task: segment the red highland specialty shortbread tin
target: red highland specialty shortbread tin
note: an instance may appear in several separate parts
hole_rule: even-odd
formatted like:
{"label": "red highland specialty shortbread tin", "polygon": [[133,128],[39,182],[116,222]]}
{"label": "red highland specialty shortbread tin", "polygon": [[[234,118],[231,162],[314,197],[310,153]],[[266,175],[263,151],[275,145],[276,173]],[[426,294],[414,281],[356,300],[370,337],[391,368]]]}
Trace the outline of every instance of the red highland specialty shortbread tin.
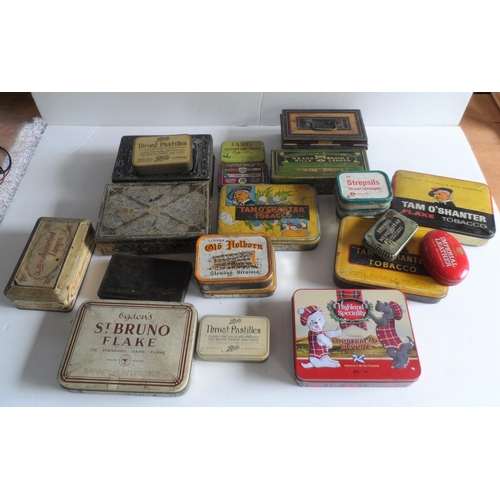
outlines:
{"label": "red highland specialty shortbread tin", "polygon": [[421,369],[407,303],[404,294],[398,290],[336,289],[298,289],[292,297],[292,306],[294,337],[294,363],[296,382],[302,386],[359,386],[407,386],[419,379]]}
{"label": "red highland specialty shortbread tin", "polygon": [[183,394],[189,387],[197,326],[197,311],[191,304],[170,302],[116,301],[86,301],[79,309],[58,373],[58,380],[61,386],[72,391],[82,392],[166,396],[177,396]]}

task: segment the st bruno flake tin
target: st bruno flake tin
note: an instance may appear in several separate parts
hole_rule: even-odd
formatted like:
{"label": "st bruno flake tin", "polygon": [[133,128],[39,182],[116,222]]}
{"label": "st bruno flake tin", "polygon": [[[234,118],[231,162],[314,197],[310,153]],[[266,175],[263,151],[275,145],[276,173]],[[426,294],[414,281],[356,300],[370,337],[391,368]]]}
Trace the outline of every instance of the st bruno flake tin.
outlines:
{"label": "st bruno flake tin", "polygon": [[294,366],[297,385],[315,387],[369,386],[392,387],[407,386],[417,381],[421,373],[421,368],[405,295],[400,290],[334,289],[298,289],[292,297],[292,306],[294,337]]}
{"label": "st bruno flake tin", "polygon": [[312,184],[316,189],[318,194],[333,194],[338,175],[346,171],[357,171],[361,172],[369,170],[369,166],[366,151],[361,148],[338,148],[329,150],[297,149],[276,149],[271,151],[271,182],[277,184],[287,184],[291,183]]}
{"label": "st bruno flake tin", "polygon": [[242,164],[261,163],[265,162],[265,147],[263,141],[226,141],[221,144],[221,153],[220,158],[222,164]]}
{"label": "st bruno flake tin", "polygon": [[337,241],[337,245],[334,269],[334,281],[337,286],[344,288],[368,288],[397,289],[403,292],[409,300],[431,303],[437,303],[447,295],[449,288],[435,281],[429,274],[422,262],[419,251],[421,240],[431,229],[419,227],[414,235],[392,263],[379,257],[363,246],[363,239],[365,234],[373,224],[373,220],[354,216],[347,216],[341,220]]}
{"label": "st bruno flake tin", "polygon": [[105,185],[96,231],[95,241],[99,249],[106,255],[116,253],[136,253],[140,254],[157,253],[171,253],[194,252],[199,237],[210,232],[209,201],[209,185],[205,182],[174,182],[169,183],[129,183]]}
{"label": "st bruno flake tin", "polygon": [[69,390],[81,392],[161,396],[178,396],[186,392],[189,387],[197,326],[197,311],[190,303],[169,303],[134,301],[86,301],[79,309],[58,373],[58,380],[61,386]]}
{"label": "st bruno flake tin", "polygon": [[217,234],[245,234],[265,233],[270,237],[275,250],[311,250],[317,247],[320,239],[320,226],[316,191],[312,186],[305,184],[258,184],[254,185],[226,185],[221,188],[219,200]]}
{"label": "st bruno flake tin", "polygon": [[202,359],[208,361],[260,362],[264,362],[269,357],[270,349],[270,323],[268,318],[264,317],[252,316],[206,315],[200,321],[197,339],[196,353]]}
{"label": "st bruno flake tin", "polygon": [[491,195],[488,185],[481,183],[402,170],[398,170],[394,175],[392,180],[394,196],[391,207],[423,226],[446,231],[451,234],[462,244],[474,246],[483,246],[494,236],[496,231]]}
{"label": "st bruno flake tin", "polygon": [[36,224],[8,283],[3,293],[20,309],[29,309],[55,311],[69,311],[73,308],[90,261],[95,246],[94,239],[94,230],[89,220],[45,217],[40,217]]}

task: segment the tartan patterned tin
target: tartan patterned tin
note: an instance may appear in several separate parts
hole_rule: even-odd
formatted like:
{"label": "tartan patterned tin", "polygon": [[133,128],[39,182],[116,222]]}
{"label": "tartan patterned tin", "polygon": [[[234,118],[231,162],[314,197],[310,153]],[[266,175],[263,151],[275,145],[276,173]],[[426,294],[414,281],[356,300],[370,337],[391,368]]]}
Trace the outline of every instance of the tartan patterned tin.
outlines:
{"label": "tartan patterned tin", "polygon": [[393,196],[391,183],[386,173],[381,171],[356,172],[350,171],[339,173],[337,178],[336,191],[336,203],[341,210],[346,212],[363,210],[366,211],[370,210],[377,211],[389,209]]}
{"label": "tartan patterned tin", "polygon": [[462,244],[474,246],[483,246],[495,235],[496,230],[490,190],[486,184],[475,182],[409,171],[399,170],[394,175],[392,180],[394,196],[391,207],[423,226],[446,231],[451,234]]}
{"label": "tartan patterned tin", "polygon": [[206,315],[200,321],[198,331],[196,352],[201,359],[209,361],[263,362],[269,357],[270,349],[270,323],[268,318],[257,316],[240,316]]}
{"label": "tartan patterned tin", "polygon": [[72,391],[83,392],[162,396],[180,396],[189,388],[197,325],[197,311],[190,303],[169,303],[134,301],[86,301],[79,309],[58,373],[58,381],[62,387]]}
{"label": "tartan patterned tin", "polygon": [[360,148],[354,148],[346,149],[338,148],[329,150],[295,149],[297,150],[276,149],[271,151],[271,182],[277,184],[300,183],[313,185],[316,189],[318,194],[333,194],[337,176],[346,171],[364,171],[369,170],[369,166],[366,151]]}
{"label": "tartan patterned tin", "polygon": [[220,164],[218,172],[218,186],[219,190],[224,184],[252,184],[269,183],[269,169],[267,163],[261,163],[257,164],[234,164],[228,165]]}
{"label": "tartan patterned tin", "polygon": [[55,311],[69,311],[73,308],[90,261],[95,245],[93,237],[94,230],[89,220],[85,219],[77,219],[41,217],[37,222],[6,287],[4,293],[18,308]]}
{"label": "tartan patterned tin", "polygon": [[351,386],[377,386],[386,387],[407,386],[419,379],[421,368],[405,295],[400,290],[334,289],[299,289],[293,294],[292,303],[294,338],[294,365],[296,382],[302,386],[334,387]]}
{"label": "tartan patterned tin", "polygon": [[265,147],[263,141],[226,141],[221,144],[221,154],[220,158],[222,164],[234,164],[257,163],[261,163],[265,162]]}
{"label": "tartan patterned tin", "polygon": [[209,188],[207,182],[171,182],[169,183],[135,183],[109,184],[105,187],[96,229],[95,242],[103,254],[124,253],[172,253],[195,252],[197,238],[209,232]]}
{"label": "tartan patterned tin", "polygon": [[368,148],[368,144],[366,132],[360,110],[326,110],[316,109],[312,110],[288,109],[282,111],[281,120],[282,148],[331,148],[347,146]]}
{"label": "tartan patterned tin", "polygon": [[420,227],[398,256],[395,261],[391,262],[380,258],[363,246],[364,235],[373,224],[373,220],[352,216],[347,216],[341,220],[337,241],[337,245],[334,269],[334,281],[337,286],[344,288],[366,288],[397,289],[405,293],[408,299],[428,303],[437,303],[448,294],[448,286],[437,283],[429,274],[422,263],[419,251],[421,239],[432,229]]}
{"label": "tartan patterned tin", "polygon": [[320,227],[316,191],[312,186],[305,184],[290,184],[286,185],[264,184],[254,185],[226,185],[221,188],[219,199],[217,234],[246,234],[265,233],[270,237],[275,250],[311,250],[317,247],[320,239]]}

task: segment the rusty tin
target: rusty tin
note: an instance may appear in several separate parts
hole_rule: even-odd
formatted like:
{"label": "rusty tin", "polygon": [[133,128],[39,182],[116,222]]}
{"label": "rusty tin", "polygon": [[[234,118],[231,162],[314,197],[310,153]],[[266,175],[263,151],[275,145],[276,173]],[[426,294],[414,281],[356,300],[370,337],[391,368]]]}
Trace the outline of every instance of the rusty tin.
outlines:
{"label": "rusty tin", "polygon": [[268,318],[255,316],[240,316],[206,315],[200,321],[197,339],[196,353],[201,359],[211,361],[264,362],[269,357],[270,349],[270,323]]}
{"label": "rusty tin", "polygon": [[83,392],[162,396],[178,396],[186,392],[189,387],[197,326],[197,311],[191,304],[132,301],[87,301],[79,308],[58,374],[58,380],[61,386],[72,391]]}
{"label": "rusty tin", "polygon": [[73,309],[77,297],[91,258],[95,245],[93,237],[94,231],[90,221],[86,219],[75,219],[40,217],[36,224],[8,283],[3,293],[20,309],[28,309],[58,311],[69,311]]}
{"label": "rusty tin", "polygon": [[218,177],[218,186],[219,190],[224,184],[254,184],[269,183],[269,169],[267,163],[260,163],[258,164],[236,164],[226,165],[222,164],[219,166]]}
{"label": "rusty tin", "polygon": [[366,151],[360,148],[336,148],[338,149],[325,150],[299,149],[295,150],[277,149],[271,151],[271,182],[277,184],[299,183],[313,185],[319,194],[333,194],[338,175],[346,171],[357,171],[361,172],[369,170],[369,166]]}
{"label": "rusty tin", "polygon": [[496,231],[493,208],[489,187],[485,184],[481,183],[415,172],[400,170],[395,173],[392,180],[394,196],[391,207],[423,226],[443,230],[451,234],[462,244],[474,246],[483,246],[495,235]]}
{"label": "rusty tin", "polygon": [[226,141],[221,144],[221,153],[220,158],[222,164],[228,164],[261,163],[265,162],[265,147],[263,141]]}
{"label": "rusty tin", "polygon": [[271,239],[264,232],[254,234],[206,235],[198,238],[196,250],[195,276],[201,291],[243,290],[248,289],[260,289],[269,287],[272,283],[274,276],[274,254]]}
{"label": "rusty tin", "polygon": [[392,387],[407,386],[417,381],[421,373],[421,368],[406,299],[400,290],[334,289],[298,289],[292,297],[292,306],[294,337],[294,365],[296,382],[302,386],[338,387],[347,386],[371,386]]}
{"label": "rusty tin", "polygon": [[246,234],[265,233],[270,237],[275,250],[311,250],[317,247],[320,239],[320,226],[316,191],[312,186],[305,184],[290,184],[286,185],[266,184],[254,185],[226,185],[221,188],[219,199],[217,234]]}
{"label": "rusty tin", "polygon": [[124,253],[172,253],[195,252],[197,238],[209,232],[209,188],[206,182],[172,183],[130,183],[106,185],[102,200],[96,231],[95,242],[103,254]]}
{"label": "rusty tin", "polygon": [[337,286],[344,288],[367,288],[396,289],[400,290],[411,300],[429,303],[435,303],[446,297],[449,288],[437,282],[431,277],[421,261],[419,250],[421,240],[431,229],[420,227],[398,256],[395,261],[391,262],[379,257],[363,246],[364,235],[373,224],[373,220],[354,216],[347,216],[341,220],[337,241],[336,257],[334,267],[334,281]]}

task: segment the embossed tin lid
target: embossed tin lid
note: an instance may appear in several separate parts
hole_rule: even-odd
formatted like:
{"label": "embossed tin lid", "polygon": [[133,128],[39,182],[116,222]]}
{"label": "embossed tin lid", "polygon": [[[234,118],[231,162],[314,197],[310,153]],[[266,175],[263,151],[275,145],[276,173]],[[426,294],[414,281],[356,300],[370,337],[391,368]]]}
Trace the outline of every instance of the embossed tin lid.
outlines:
{"label": "embossed tin lid", "polygon": [[58,381],[61,386],[72,391],[139,395],[176,396],[183,394],[189,387],[197,326],[197,310],[189,303],[169,303],[134,301],[86,301],[79,309],[58,373]]}
{"label": "embossed tin lid", "polygon": [[265,149],[263,141],[226,141],[221,144],[221,163],[226,164],[251,163],[261,163],[265,162]]}
{"label": "embossed tin lid", "polygon": [[336,201],[340,208],[347,211],[351,210],[382,209],[388,209],[393,197],[391,183],[386,173],[381,171],[352,172],[341,172],[337,178]]}
{"label": "embossed tin lid", "polygon": [[264,362],[269,356],[270,350],[270,323],[268,318],[264,317],[252,316],[206,315],[200,321],[198,331],[196,353],[202,360],[214,361]]}
{"label": "embossed tin lid", "polygon": [[274,273],[273,248],[270,238],[264,233],[250,234],[206,235],[199,238],[197,242],[195,268],[195,277],[202,291],[219,290],[240,290],[250,288],[265,288],[271,285]]}

